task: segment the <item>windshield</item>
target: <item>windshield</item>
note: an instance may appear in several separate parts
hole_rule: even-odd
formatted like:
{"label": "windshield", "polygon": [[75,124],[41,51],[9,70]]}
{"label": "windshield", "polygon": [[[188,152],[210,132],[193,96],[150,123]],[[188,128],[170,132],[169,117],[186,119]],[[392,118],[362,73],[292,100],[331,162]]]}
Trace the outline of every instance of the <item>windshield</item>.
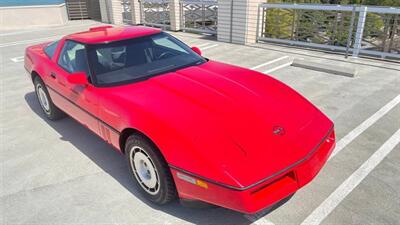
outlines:
{"label": "windshield", "polygon": [[88,45],[88,56],[92,74],[96,84],[100,86],[106,86],[130,83],[139,80],[145,79],[152,76],[183,68],[189,66],[203,64],[206,60],[194,52],[187,46],[170,35],[163,33],[104,44]]}

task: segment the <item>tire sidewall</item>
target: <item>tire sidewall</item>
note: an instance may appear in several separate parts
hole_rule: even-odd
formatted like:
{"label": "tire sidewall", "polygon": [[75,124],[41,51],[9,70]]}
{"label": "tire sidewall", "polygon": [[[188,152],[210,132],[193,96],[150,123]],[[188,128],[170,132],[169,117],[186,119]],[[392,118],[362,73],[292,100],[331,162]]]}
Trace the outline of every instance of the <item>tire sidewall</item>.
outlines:
{"label": "tire sidewall", "polygon": [[[52,120],[58,120],[64,117],[65,115],[60,109],[55,106],[50,96],[47,88],[42,79],[38,76],[37,75],[34,79],[34,83],[35,93],[38,100],[39,105],[47,119]],[[40,98],[38,91],[38,85],[40,85],[46,96],[49,106],[49,111],[46,111],[43,107],[41,103],[39,98]]]}
{"label": "tire sidewall", "polygon": [[[49,94],[47,89],[44,83],[41,79],[40,77],[35,77],[34,82],[35,93],[38,100],[38,102],[41,108],[43,113],[45,114],[47,118],[51,118],[53,109],[53,105]],[[40,84],[41,88],[44,92],[46,96],[49,106],[49,111],[46,111],[43,107],[41,101],[40,103],[40,98],[38,90],[38,87]]]}
{"label": "tire sidewall", "polygon": [[[135,186],[140,192],[144,196],[151,201],[158,204],[162,204],[166,201],[168,189],[166,178],[171,175],[166,173],[168,172],[164,170],[166,164],[161,155],[155,147],[150,143],[140,136],[132,135],[127,139],[125,147],[125,153],[126,159],[129,169],[131,176],[134,180]],[[134,174],[135,173],[131,165],[130,158],[131,151],[134,146],[138,146],[144,150],[148,155],[151,159],[157,171],[159,178],[159,184],[160,188],[157,194],[153,195],[147,193],[139,183],[137,179]]]}

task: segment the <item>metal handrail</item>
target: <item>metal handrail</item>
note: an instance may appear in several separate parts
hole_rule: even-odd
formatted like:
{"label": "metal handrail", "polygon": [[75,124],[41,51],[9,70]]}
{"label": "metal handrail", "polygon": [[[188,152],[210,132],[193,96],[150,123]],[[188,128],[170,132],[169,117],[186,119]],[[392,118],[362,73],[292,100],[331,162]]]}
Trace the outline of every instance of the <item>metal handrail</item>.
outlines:
{"label": "metal handrail", "polygon": [[[326,49],[337,51],[352,52],[355,58],[361,53],[376,56],[400,59],[400,8],[396,7],[380,7],[360,5],[336,5],[308,4],[262,3],[259,8],[258,17],[261,22],[258,22],[257,29],[257,40],[293,45]],[[368,23],[371,19],[380,23],[379,27],[375,24]],[[353,26],[357,27],[353,32]],[[272,14],[268,14],[270,9]]]}
{"label": "metal handrail", "polygon": [[[316,4],[302,4],[274,3],[262,3],[259,7],[268,8],[293,9],[297,9],[318,10],[339,11],[353,11],[353,6],[351,5],[338,5]],[[374,13],[400,14],[400,8],[398,7],[387,7],[369,6],[365,6],[361,5],[356,7],[355,11],[361,11],[363,7],[368,7],[368,11]]]}

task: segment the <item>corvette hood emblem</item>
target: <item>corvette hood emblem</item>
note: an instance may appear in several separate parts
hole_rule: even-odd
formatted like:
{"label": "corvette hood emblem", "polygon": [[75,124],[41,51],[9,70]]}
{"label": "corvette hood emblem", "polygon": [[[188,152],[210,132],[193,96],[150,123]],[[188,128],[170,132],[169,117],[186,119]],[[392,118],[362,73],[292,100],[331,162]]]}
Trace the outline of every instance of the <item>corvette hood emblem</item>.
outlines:
{"label": "corvette hood emblem", "polygon": [[274,126],[272,130],[273,132],[273,134],[278,135],[284,135],[285,133],[285,129],[283,127],[279,126]]}

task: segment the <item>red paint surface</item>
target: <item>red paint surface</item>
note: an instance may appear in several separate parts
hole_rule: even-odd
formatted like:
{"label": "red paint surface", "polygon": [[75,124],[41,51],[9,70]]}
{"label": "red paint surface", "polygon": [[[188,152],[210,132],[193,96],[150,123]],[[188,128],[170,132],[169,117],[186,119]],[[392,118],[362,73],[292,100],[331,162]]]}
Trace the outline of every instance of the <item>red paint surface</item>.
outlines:
{"label": "red paint surface", "polygon": [[152,28],[141,26],[112,27],[108,26],[103,26],[101,27],[97,27],[93,28],[88,31],[73,34],[66,36],[66,39],[74,40],[83,43],[93,44],[94,43],[109,42],[126,39],[140,37],[158,33],[162,31],[159,29]]}
{"label": "red paint surface", "polygon": [[[161,32],[157,29],[138,27],[128,28],[106,28],[106,32],[99,28],[92,31],[69,35],[61,40],[54,57],[50,60],[43,52],[44,44],[28,47],[24,65],[29,72],[36,71],[47,85],[69,99],[69,101],[53,91],[49,90],[52,99],[56,105],[119,150],[119,132],[132,128],[142,132],[156,144],[169,164],[222,184],[240,188],[244,188],[271,176],[270,180],[243,191],[233,190],[210,183],[208,190],[176,178],[176,172],[172,170],[180,197],[198,199],[243,212],[255,212],[284,198],[311,181],[321,168],[334,147],[334,132],[332,131],[329,143],[325,140],[334,123],[307,100],[289,87],[269,76],[255,71],[213,61],[153,77],[147,80],[115,87],[96,87],[92,85],[73,85],[67,81],[69,74],[56,64],[58,56],[66,38],[86,43],[96,43],[137,37]],[[280,135],[273,132],[275,127],[281,127],[285,130]],[[57,74],[56,80],[50,77],[51,72]],[[105,125],[100,120],[114,128],[117,132]],[[291,170],[281,171],[290,167]]]}

